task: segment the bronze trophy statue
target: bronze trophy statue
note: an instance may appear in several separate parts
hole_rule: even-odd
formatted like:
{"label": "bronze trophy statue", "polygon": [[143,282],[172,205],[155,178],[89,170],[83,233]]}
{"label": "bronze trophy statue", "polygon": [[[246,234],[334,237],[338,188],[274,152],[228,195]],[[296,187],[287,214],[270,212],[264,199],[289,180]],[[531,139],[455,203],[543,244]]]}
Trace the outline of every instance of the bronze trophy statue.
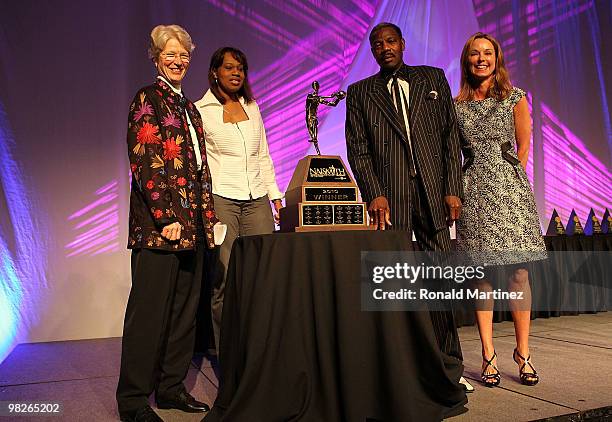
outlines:
{"label": "bronze trophy statue", "polygon": [[322,156],[318,146],[318,122],[317,111],[320,104],[335,107],[347,94],[343,91],[338,91],[328,96],[319,96],[319,83],[315,80],[312,84],[313,91],[307,95],[306,104],[306,123],[309,134],[309,141],[314,144],[317,155],[308,155],[299,161],[288,186],[285,196],[286,206],[280,210],[281,215],[280,224],[282,232],[334,231],[339,230],[363,230],[368,229],[365,203],[359,201],[359,195],[357,185],[340,156]]}
{"label": "bronze trophy statue", "polygon": [[318,144],[318,119],[317,114],[319,105],[323,104],[328,106],[335,107],[340,101],[346,97],[346,93],[343,91],[339,91],[327,96],[323,96],[319,95],[319,85],[318,81],[314,81],[312,84],[313,91],[307,95],[306,104],[306,123],[309,134],[309,141],[314,144],[317,154],[321,155]]}

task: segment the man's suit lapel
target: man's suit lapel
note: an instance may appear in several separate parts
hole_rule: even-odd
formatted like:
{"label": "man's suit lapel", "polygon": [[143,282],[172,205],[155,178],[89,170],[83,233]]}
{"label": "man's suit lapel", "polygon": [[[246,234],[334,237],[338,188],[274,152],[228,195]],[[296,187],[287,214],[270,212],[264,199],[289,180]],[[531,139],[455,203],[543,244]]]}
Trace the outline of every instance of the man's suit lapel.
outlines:
{"label": "man's suit lapel", "polygon": [[379,107],[385,117],[393,129],[406,141],[406,136],[400,123],[398,114],[392,100],[392,98],[388,90],[384,79],[379,75],[374,80],[374,85],[368,94],[377,107]]}
{"label": "man's suit lapel", "polygon": [[409,121],[411,129],[415,127],[415,122],[417,122],[418,116],[420,111],[420,107],[424,97],[424,93],[426,86],[424,77],[413,67],[405,65],[405,70],[407,70],[408,75],[410,108]]}

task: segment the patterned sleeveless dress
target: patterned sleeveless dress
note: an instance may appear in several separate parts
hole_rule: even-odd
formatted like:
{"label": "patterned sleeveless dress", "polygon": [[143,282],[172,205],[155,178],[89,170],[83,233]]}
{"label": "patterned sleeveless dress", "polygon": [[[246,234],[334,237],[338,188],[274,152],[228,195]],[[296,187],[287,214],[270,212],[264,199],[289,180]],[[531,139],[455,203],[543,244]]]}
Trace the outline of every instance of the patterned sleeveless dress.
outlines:
{"label": "patterned sleeveless dress", "polygon": [[525,91],[514,87],[511,94],[501,102],[493,98],[477,101],[457,102],[456,107],[459,129],[468,146],[468,153],[464,153],[464,198],[462,212],[457,225],[457,243],[459,251],[466,251],[476,264],[502,265],[546,259],[545,246],[541,232],[534,196],[526,174],[517,158],[513,108],[525,95]]}

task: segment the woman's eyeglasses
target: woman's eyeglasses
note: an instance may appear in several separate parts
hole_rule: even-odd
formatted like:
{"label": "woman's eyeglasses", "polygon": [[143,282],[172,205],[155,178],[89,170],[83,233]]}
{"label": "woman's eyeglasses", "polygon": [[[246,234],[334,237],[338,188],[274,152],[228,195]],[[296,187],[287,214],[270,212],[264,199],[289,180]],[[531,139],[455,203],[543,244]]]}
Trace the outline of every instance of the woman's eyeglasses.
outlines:
{"label": "woman's eyeglasses", "polygon": [[179,57],[181,62],[185,63],[189,63],[190,61],[190,55],[186,53],[184,53],[178,54],[173,52],[169,52],[167,53],[161,53],[160,56],[165,60],[170,62],[175,60],[177,56]]}

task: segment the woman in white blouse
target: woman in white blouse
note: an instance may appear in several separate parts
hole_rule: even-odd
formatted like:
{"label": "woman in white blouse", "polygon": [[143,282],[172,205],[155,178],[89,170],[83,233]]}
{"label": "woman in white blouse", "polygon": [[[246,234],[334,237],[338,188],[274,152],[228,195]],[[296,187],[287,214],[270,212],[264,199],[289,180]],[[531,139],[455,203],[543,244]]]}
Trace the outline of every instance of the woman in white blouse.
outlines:
{"label": "woman in white blouse", "polygon": [[[248,80],[248,66],[246,56],[240,50],[230,47],[224,47],[217,50],[211,58],[208,77],[210,89],[195,104],[202,117],[209,165],[212,177],[212,187],[216,214],[220,221],[227,225],[227,233],[219,252],[218,266],[213,288],[212,303],[213,326],[218,353],[219,347],[219,336],[227,268],[233,243],[238,236],[273,233],[274,223],[279,221],[278,213],[282,205],[282,195],[276,183],[274,167],[269,152],[265,130],[258,106],[254,99]],[[275,210],[274,217],[268,200],[272,201]]]}

